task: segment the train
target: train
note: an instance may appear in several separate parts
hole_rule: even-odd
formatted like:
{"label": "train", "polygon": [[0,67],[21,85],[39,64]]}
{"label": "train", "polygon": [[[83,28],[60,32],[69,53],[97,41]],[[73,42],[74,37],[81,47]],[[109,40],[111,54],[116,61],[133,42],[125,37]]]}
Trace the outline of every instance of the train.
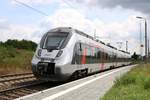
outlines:
{"label": "train", "polygon": [[101,71],[118,67],[126,65],[129,65],[131,62],[130,58],[131,58],[130,52],[126,52],[122,50],[118,50],[118,49],[95,38],[83,32],[78,30],[71,27],[58,27],[53,29],[52,29],[45,33],[41,39],[40,43],[38,45],[34,55],[31,62],[32,64],[32,71],[36,78],[43,80],[50,81],[65,81],[71,78],[76,78],[82,76],[86,76],[86,75]]}

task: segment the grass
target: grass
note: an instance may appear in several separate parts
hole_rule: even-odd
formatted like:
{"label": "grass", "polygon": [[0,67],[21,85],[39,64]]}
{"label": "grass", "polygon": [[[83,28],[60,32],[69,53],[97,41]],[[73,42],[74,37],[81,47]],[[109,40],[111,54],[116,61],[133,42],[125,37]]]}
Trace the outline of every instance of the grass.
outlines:
{"label": "grass", "polygon": [[0,75],[5,74],[17,73],[26,72],[30,72],[31,70],[30,71],[31,67],[31,60],[33,55],[33,51],[18,49],[12,48],[0,47]]}
{"label": "grass", "polygon": [[116,79],[115,84],[104,96],[104,97],[101,98],[101,100],[150,100],[150,64],[141,64],[134,68],[126,74],[121,77],[122,78]]}

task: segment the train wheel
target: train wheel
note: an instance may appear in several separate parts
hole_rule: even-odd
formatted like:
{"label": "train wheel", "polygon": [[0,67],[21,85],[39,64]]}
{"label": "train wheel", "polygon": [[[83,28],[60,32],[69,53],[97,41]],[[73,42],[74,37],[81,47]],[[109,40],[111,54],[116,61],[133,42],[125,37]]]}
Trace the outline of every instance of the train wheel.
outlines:
{"label": "train wheel", "polygon": [[76,72],[73,73],[69,80],[71,80],[71,81],[79,78],[79,74],[77,70]]}
{"label": "train wheel", "polygon": [[84,77],[86,77],[88,73],[88,69],[83,69],[85,70],[79,70],[73,73],[73,74],[70,79],[73,80],[78,79]]}
{"label": "train wheel", "polygon": [[82,71],[82,76],[85,77],[86,77],[88,73],[88,69],[86,69]]}

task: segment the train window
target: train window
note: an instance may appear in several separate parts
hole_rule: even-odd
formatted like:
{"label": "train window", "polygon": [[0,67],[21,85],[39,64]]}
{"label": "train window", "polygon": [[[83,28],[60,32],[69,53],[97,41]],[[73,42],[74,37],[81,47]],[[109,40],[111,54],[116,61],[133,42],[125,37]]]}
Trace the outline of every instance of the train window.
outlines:
{"label": "train window", "polygon": [[109,53],[108,56],[108,62],[112,62],[112,53]]}
{"label": "train window", "polygon": [[91,46],[87,46],[87,63],[93,63],[92,54],[92,47]]}
{"label": "train window", "polygon": [[114,62],[115,61],[114,57],[114,53],[112,52],[110,52],[109,57],[109,62]]}
{"label": "train window", "polygon": [[76,58],[77,60],[77,44],[75,44],[73,52],[72,63],[72,64],[76,64],[77,63]]}
{"label": "train window", "polygon": [[113,57],[113,61],[116,62],[117,60],[117,54],[114,53]]}
{"label": "train window", "polygon": [[95,56],[96,54],[95,59],[96,59],[95,61],[97,64],[100,60],[98,57],[98,53],[99,49],[97,48],[95,48]]}
{"label": "train window", "polygon": [[80,51],[80,47],[82,47],[82,44],[80,43],[76,43],[74,49],[74,54],[72,60],[72,64],[81,64],[82,55],[82,51]]}
{"label": "train window", "polygon": [[94,47],[90,47],[91,49],[91,63],[95,63],[95,48]]}
{"label": "train window", "polygon": [[80,42],[79,45],[79,50],[82,51],[82,47]]}
{"label": "train window", "polygon": [[83,44],[81,43],[77,43],[77,52],[76,50],[77,54],[76,58],[78,62],[78,64],[81,64],[82,56],[82,49],[83,45],[82,47]]}
{"label": "train window", "polygon": [[40,47],[41,49],[44,44],[45,39],[47,35],[48,34],[44,34],[40,42]]}
{"label": "train window", "polygon": [[46,47],[50,46],[54,46],[58,47],[64,40],[64,37],[53,36],[49,36],[48,38],[47,36],[46,46],[45,44]]}
{"label": "train window", "polygon": [[108,55],[109,54],[105,53],[105,60],[108,61]]}
{"label": "train window", "polygon": [[45,43],[43,47],[43,48],[50,49],[59,49],[67,37],[68,33],[48,33],[47,37],[46,38]]}
{"label": "train window", "polygon": [[95,62],[99,63],[101,59],[101,53],[99,48],[97,48],[97,61]]}

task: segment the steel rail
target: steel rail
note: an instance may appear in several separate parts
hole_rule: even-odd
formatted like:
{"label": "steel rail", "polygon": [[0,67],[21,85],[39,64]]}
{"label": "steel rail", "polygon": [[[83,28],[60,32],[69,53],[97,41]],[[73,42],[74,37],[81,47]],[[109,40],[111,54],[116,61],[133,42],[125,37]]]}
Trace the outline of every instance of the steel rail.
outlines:
{"label": "steel rail", "polygon": [[4,79],[0,80],[0,83],[8,82],[13,81],[22,80],[26,79],[35,78],[34,76],[26,76],[22,77],[17,77],[16,79],[16,77],[8,79]]}
{"label": "steel rail", "polygon": [[18,74],[14,74],[2,75],[0,77],[1,78],[13,77],[18,76],[31,75],[34,73],[20,73]]}
{"label": "steel rail", "polygon": [[[11,94],[8,93],[12,93],[12,95],[13,97],[13,91],[18,91],[16,90],[27,88],[33,86],[39,85],[45,83],[46,83],[46,81],[34,80],[32,83],[25,85],[18,86],[10,88],[3,90],[0,91],[0,98],[4,98],[2,97],[6,98],[4,97],[10,98],[6,96],[7,94],[11,95]],[[33,90],[33,92],[34,92],[34,91]]]}

